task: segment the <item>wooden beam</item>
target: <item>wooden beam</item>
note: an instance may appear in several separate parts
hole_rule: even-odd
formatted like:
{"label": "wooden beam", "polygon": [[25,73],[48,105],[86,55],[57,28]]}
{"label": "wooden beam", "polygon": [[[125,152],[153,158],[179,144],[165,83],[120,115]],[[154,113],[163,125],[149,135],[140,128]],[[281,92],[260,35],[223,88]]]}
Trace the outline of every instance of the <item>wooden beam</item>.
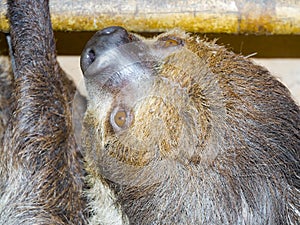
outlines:
{"label": "wooden beam", "polygon": [[[294,0],[205,0],[163,0],[159,1],[153,0],[127,0],[129,1],[117,0],[51,0],[50,4],[53,27],[55,31],[95,31],[111,25],[119,25],[136,32],[159,32],[168,30],[177,27],[192,32],[210,33],[271,34],[300,34],[300,0]],[[0,31],[9,31],[9,26],[6,17],[6,0],[1,0],[0,5]]]}

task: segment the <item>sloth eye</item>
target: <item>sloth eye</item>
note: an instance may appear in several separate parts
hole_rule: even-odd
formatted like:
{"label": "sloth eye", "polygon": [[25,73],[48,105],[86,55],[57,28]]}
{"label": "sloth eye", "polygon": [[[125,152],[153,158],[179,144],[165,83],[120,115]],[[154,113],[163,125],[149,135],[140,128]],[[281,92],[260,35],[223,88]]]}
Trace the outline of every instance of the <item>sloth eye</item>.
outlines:
{"label": "sloth eye", "polygon": [[110,116],[110,121],[111,125],[116,132],[119,131],[123,130],[127,128],[131,125],[133,120],[133,116],[131,111],[125,108],[117,106],[112,112]]}
{"label": "sloth eye", "polygon": [[114,117],[114,121],[117,126],[121,128],[126,124],[126,112],[124,111],[120,111],[116,112],[116,113]]}

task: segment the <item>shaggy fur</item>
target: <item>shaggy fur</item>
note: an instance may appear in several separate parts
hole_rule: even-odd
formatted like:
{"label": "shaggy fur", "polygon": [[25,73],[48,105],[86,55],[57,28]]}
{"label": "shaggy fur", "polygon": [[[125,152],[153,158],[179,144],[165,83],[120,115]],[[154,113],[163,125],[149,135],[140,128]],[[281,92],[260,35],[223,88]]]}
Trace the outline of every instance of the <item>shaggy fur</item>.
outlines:
{"label": "shaggy fur", "polygon": [[3,140],[3,136],[5,132],[11,112],[10,105],[11,107],[11,96],[13,89],[13,78],[11,68],[11,66],[8,58],[4,56],[0,56],[0,108],[0,140]]}
{"label": "shaggy fur", "polygon": [[[14,82],[10,83],[8,77],[4,78],[8,83],[1,82],[1,107],[7,108],[9,112],[1,110],[2,128],[5,132],[1,140],[0,167],[0,224],[18,225],[23,224],[84,224],[86,220],[85,209],[85,202],[82,196],[83,182],[83,172],[81,158],[72,135],[70,103],[73,97],[74,89],[59,66],[56,60],[55,46],[48,5],[48,0],[13,0],[8,2],[8,16],[10,23],[13,55],[15,63]],[[14,104],[9,104],[10,100]]]}
{"label": "shaggy fur", "polygon": [[154,39],[146,40],[115,27],[100,31],[88,42],[82,54],[81,63],[88,92],[88,108],[84,119],[83,142],[85,150],[86,167],[90,177],[89,200],[96,216],[102,213],[96,207],[102,205],[102,200],[96,197],[101,191],[95,184],[104,178],[115,192],[117,200],[129,219],[130,224],[191,224],[232,225],[236,224],[285,225],[299,224],[300,218],[299,156],[300,152],[300,112],[287,89],[265,69],[255,64],[249,59],[231,52],[217,45],[179,31],[174,31],[163,34]]}

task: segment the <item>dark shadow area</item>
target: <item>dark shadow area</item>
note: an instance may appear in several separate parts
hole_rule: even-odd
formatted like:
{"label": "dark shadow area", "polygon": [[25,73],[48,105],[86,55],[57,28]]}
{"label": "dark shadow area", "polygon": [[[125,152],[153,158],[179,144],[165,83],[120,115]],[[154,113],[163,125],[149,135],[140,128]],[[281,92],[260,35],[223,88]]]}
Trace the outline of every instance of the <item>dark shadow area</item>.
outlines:
{"label": "dark shadow area", "polygon": [[8,46],[6,41],[5,34],[1,32],[0,33],[0,55],[8,55]]}
{"label": "dark shadow area", "polygon": [[228,49],[232,50],[236,53],[240,53],[246,56],[251,54],[256,53],[255,57],[260,58],[300,58],[300,35],[259,35],[261,36],[253,35],[243,35],[213,34],[209,34],[205,35],[210,39],[214,39],[214,38],[218,39],[217,43],[221,45],[225,45]]}
{"label": "dark shadow area", "polygon": [[[300,35],[244,35],[222,34],[200,34],[200,36],[206,37],[209,39],[218,39],[217,43],[225,46],[229,49],[237,53],[240,53],[244,55],[250,55],[256,53],[255,57],[262,58],[300,58]],[[80,55],[82,50],[89,39],[95,32],[55,32],[55,36],[57,43],[57,51],[59,55]],[[8,54],[7,46],[4,33],[0,33],[0,54],[4,55]],[[141,35],[149,37],[156,35],[157,34],[151,33],[145,33]]]}

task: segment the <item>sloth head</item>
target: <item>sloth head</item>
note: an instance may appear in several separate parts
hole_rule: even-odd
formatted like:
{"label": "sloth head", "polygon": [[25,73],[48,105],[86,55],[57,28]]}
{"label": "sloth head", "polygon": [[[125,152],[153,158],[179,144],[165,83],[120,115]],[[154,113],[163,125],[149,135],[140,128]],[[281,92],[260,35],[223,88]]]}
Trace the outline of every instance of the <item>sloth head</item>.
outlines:
{"label": "sloth head", "polygon": [[[88,92],[88,106],[84,121],[84,143],[89,166],[92,173],[101,174],[106,178],[115,182],[136,185],[143,183],[158,181],[176,173],[176,166],[181,165],[196,166],[200,163],[210,163],[218,153],[216,143],[220,144],[214,132],[222,133],[221,126],[224,112],[219,87],[214,74],[210,70],[208,64],[208,56],[201,53],[204,49],[208,48],[197,39],[179,31],[173,31],[148,40],[127,32],[126,30],[120,27],[109,27],[96,33],[86,45],[81,57],[81,67],[84,74],[85,82]],[[157,171],[166,171],[158,174]]]}

